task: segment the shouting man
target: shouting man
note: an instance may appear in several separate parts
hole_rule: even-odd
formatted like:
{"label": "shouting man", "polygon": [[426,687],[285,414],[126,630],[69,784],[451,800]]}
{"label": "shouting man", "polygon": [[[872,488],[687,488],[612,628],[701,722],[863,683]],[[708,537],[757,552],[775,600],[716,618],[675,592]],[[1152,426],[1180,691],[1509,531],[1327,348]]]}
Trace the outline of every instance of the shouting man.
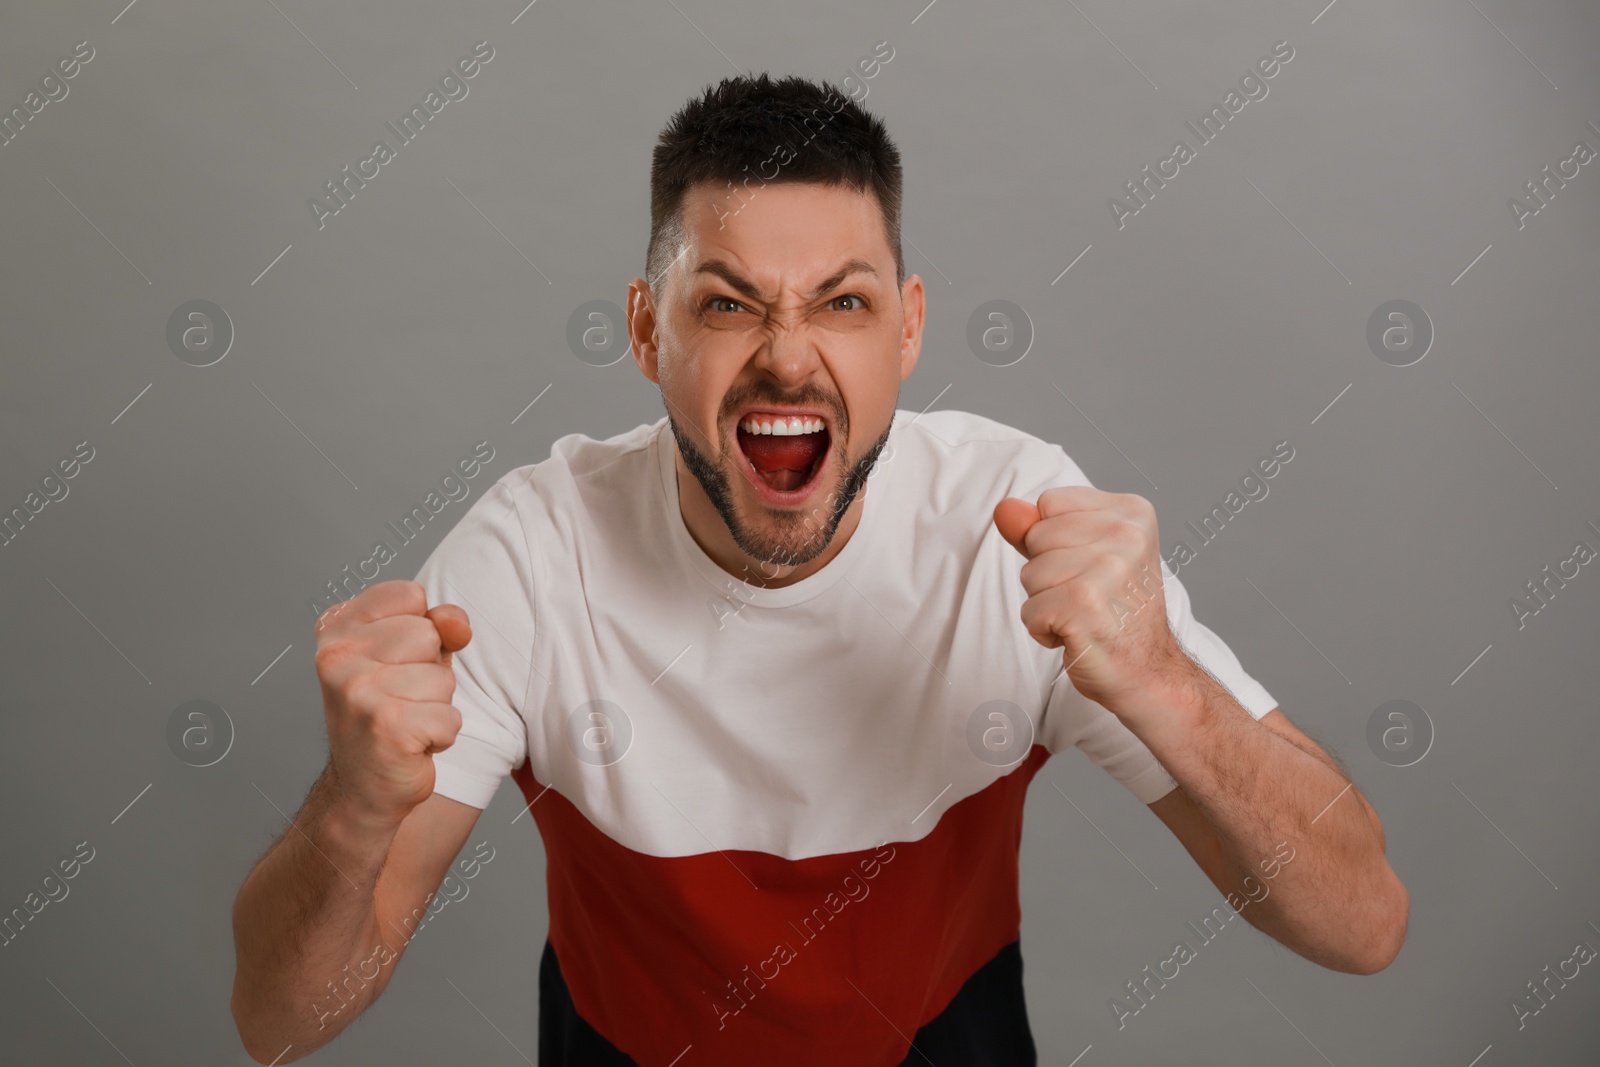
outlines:
{"label": "shouting man", "polygon": [[665,418],[604,440],[566,435],[546,460],[512,470],[459,521],[411,581],[377,583],[322,614],[316,640],[331,758],[295,821],[245,880],[236,904],[235,1020],[257,1061],[288,1063],[325,1044],[380,995],[442,879],[507,775],[520,787],[548,854],[549,931],[538,973],[541,1064],[1034,1064],[1023,991],[1017,858],[1026,788],[1051,755],[1075,745],[1155,812],[1238,914],[1307,959],[1334,970],[1370,975],[1393,961],[1405,936],[1409,895],[1388,864],[1379,818],[1336,761],[1298,730],[1216,634],[1197,620],[1183,586],[1161,563],[1155,509],[1141,496],[1096,490],[1060,447],[976,414],[896,407],[921,348],[926,292],[901,257],[901,160],[882,123],[828,85],[765,75],[724,80],[671,118],[654,149],[646,275],[629,284],[627,318],[635,363],[661,389]]}

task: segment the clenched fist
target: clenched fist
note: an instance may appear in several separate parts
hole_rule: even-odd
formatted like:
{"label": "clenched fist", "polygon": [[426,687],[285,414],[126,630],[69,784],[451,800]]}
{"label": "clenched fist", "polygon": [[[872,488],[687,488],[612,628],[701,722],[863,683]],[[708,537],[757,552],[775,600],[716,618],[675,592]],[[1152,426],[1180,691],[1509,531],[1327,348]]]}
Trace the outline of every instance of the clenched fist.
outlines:
{"label": "clenched fist", "polygon": [[1034,504],[1012,497],[1001,500],[992,514],[1001,535],[1028,560],[1019,574],[1028,597],[1021,609],[1022,623],[1037,642],[1047,648],[1062,648],[1067,675],[1079,692],[1115,713],[1140,703],[1140,693],[1155,679],[1193,666],[1169,627],[1159,558],[1155,509],[1138,495],[1109,493],[1085,485],[1046,489]]}
{"label": "clenched fist", "polygon": [[317,620],[315,664],[322,690],[332,766],[339,800],[365,819],[381,825],[395,825],[432,794],[435,780],[432,753],[451,747],[461,726],[461,715],[450,703],[456,683],[450,659],[472,639],[468,617],[460,607],[449,604],[428,607],[423,587],[414,581],[392,580],[370,586],[352,599],[332,606]]}

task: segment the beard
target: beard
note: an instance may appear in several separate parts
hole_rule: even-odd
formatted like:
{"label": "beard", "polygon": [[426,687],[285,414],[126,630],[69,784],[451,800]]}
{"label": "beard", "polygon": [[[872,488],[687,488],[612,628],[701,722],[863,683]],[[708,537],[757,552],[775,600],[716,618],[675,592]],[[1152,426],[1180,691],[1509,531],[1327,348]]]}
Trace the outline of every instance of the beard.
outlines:
{"label": "beard", "polygon": [[[725,449],[720,462],[715,462],[703,452],[673,416],[668,405],[668,422],[686,466],[701,486],[741,551],[760,562],[791,567],[811,561],[829,546],[845,513],[862,490],[889,438],[893,422],[858,461],[841,471],[823,506],[828,510],[820,523],[813,517],[817,509],[807,512],[765,509],[770,529],[757,529],[740,517],[734,503]],[[724,404],[725,411],[736,412],[748,398],[798,404],[818,400],[828,404],[828,397],[804,395],[785,401],[769,396],[749,398],[743,393],[731,393]],[[847,438],[847,421],[842,416],[832,425]],[[839,417],[843,415],[842,405],[829,403]],[[842,442],[838,451],[842,462],[844,454]]]}

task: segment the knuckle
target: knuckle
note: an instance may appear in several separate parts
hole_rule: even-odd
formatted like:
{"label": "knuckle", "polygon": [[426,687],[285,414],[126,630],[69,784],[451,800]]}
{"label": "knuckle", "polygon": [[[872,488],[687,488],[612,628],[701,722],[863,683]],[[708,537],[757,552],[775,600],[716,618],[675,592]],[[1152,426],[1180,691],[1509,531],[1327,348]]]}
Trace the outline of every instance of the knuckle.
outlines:
{"label": "knuckle", "polygon": [[413,580],[396,579],[397,589],[403,596],[402,601],[404,609],[408,613],[420,615],[426,611],[427,607],[426,592],[421,584]]}
{"label": "knuckle", "polygon": [[353,676],[343,687],[343,694],[346,706],[353,712],[359,715],[372,715],[382,699],[383,695],[373,674],[368,671]]}
{"label": "knuckle", "polygon": [[326,675],[348,661],[354,651],[348,640],[336,639],[320,644],[314,655],[314,664],[319,675]]}

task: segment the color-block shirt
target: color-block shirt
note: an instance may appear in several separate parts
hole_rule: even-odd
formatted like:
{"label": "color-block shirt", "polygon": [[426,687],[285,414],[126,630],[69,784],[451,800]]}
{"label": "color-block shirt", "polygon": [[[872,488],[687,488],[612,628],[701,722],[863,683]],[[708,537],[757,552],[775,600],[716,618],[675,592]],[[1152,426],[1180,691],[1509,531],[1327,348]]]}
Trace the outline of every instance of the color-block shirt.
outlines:
{"label": "color-block shirt", "polygon": [[[1018,860],[1025,789],[1048,756],[1074,745],[1146,804],[1177,785],[1137,736],[1065,677],[1062,653],[1036,644],[1020,622],[1022,557],[993,528],[992,507],[1006,495],[1032,501],[1049,487],[1091,484],[1060,447],[976,414],[900,411],[866,490],[859,527],[822,570],[792,585],[770,589],[724,572],[692,539],[679,511],[674,442],[665,418],[601,441],[574,433],[556,440],[549,459],[507,472],[444,538],[417,575],[431,603],[459,603],[473,619],[474,640],[453,658],[462,728],[453,747],[434,756],[437,794],[486,808],[507,774],[519,785],[546,846],[550,918],[541,972],[540,1063],[607,1063],[688,1064],[895,1064],[928,1056],[941,1065],[1033,1062],[1021,981]],[[1169,624],[1183,646],[1257,719],[1277,705],[1217,635],[1197,620],[1178,577],[1162,568]]]}

